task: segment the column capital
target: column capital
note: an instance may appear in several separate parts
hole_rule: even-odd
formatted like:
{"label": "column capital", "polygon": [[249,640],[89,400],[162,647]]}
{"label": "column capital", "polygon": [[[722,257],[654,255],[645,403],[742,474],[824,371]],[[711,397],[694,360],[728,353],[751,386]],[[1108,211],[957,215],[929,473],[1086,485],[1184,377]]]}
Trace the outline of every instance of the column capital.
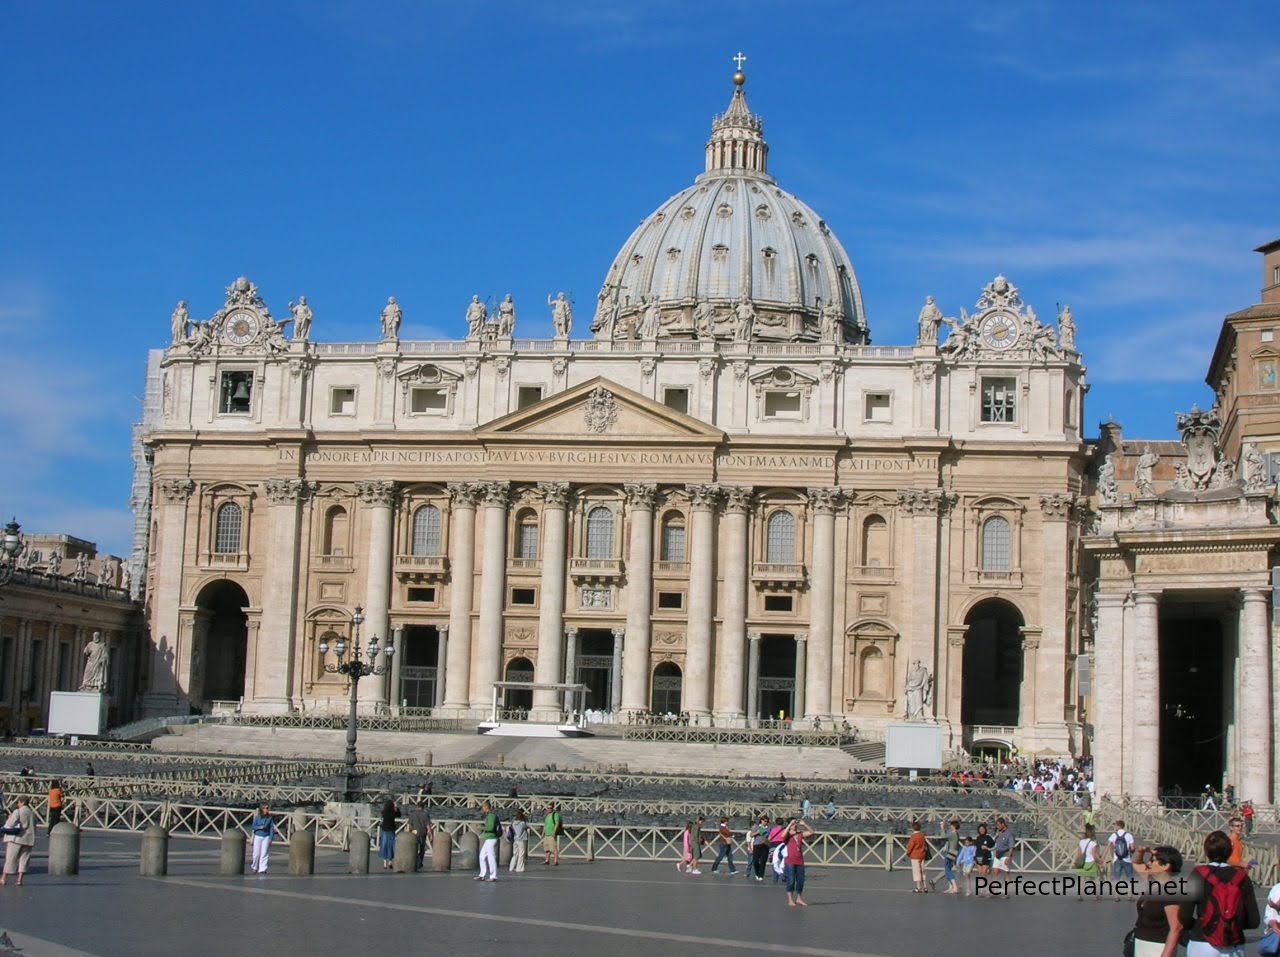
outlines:
{"label": "column capital", "polygon": [[450,482],[447,486],[453,506],[457,508],[474,508],[483,493],[485,483],[477,482]]}
{"label": "column capital", "polygon": [[195,485],[191,479],[166,479],[158,481],[158,486],[165,503],[171,505],[178,505],[185,504],[193,493]]}
{"label": "column capital", "polygon": [[576,638],[579,629],[575,627],[570,627],[565,629],[565,633],[566,637],[572,639]]}
{"label": "column capital", "polygon": [[754,488],[750,486],[725,486],[724,490],[725,496],[725,511],[732,513],[746,513],[751,510],[754,500]]}
{"label": "column capital", "polygon": [[1044,518],[1048,520],[1064,521],[1070,518],[1075,507],[1075,501],[1073,497],[1061,492],[1050,492],[1039,495],[1040,504]]}
{"label": "column capital", "polygon": [[360,500],[364,505],[374,507],[394,507],[397,497],[396,482],[383,480],[377,481],[363,481],[357,483],[357,493]]}
{"label": "column capital", "polygon": [[625,628],[612,628],[611,632],[615,640],[622,641],[625,636]]}
{"label": "column capital", "polygon": [[898,508],[914,516],[937,515],[943,513],[953,502],[956,497],[940,488],[911,488],[898,491]]}
{"label": "column capital", "polygon": [[450,628],[449,624],[445,623],[443,624],[437,624],[436,627],[438,634],[441,638],[445,638],[448,635]]}
{"label": "column capital", "polygon": [[722,499],[722,488],[717,484],[687,484],[685,487],[691,499],[694,511],[714,511]]}
{"label": "column capital", "polygon": [[1126,603],[1129,597],[1127,593],[1123,592],[1107,591],[1099,591],[1095,593],[1094,598],[1099,606],[1115,607],[1122,606]]}
{"label": "column capital", "polygon": [[807,633],[800,632],[793,635],[794,640],[799,643],[800,642],[806,642],[808,638]]}
{"label": "column capital", "polygon": [[653,509],[657,493],[657,483],[629,483],[623,485],[623,489],[626,507],[630,510],[643,510],[648,511]]}
{"label": "column capital", "polygon": [[757,631],[750,631],[747,635],[748,641],[753,642],[759,642],[762,638],[762,633]]}
{"label": "column capital", "polygon": [[1245,603],[1256,602],[1265,602],[1269,601],[1271,594],[1271,589],[1260,587],[1247,587],[1240,589],[1241,601]]}
{"label": "column capital", "polygon": [[839,487],[808,487],[806,491],[809,506],[816,514],[833,514],[845,504],[845,492]]}
{"label": "column capital", "polygon": [[548,481],[537,483],[537,489],[543,500],[545,506],[555,508],[565,508],[568,503],[570,492],[569,482],[560,482]]}
{"label": "column capital", "polygon": [[1160,598],[1160,592],[1157,590],[1134,590],[1131,594],[1136,605],[1142,606],[1147,605],[1157,605]]}
{"label": "column capital", "polygon": [[289,479],[275,478],[266,480],[264,484],[265,493],[269,504],[274,506],[295,505],[309,497],[316,489],[317,483],[299,479]]}
{"label": "column capital", "polygon": [[488,507],[506,508],[509,504],[511,482],[504,480],[499,481],[491,481],[482,483],[482,494],[484,505]]}

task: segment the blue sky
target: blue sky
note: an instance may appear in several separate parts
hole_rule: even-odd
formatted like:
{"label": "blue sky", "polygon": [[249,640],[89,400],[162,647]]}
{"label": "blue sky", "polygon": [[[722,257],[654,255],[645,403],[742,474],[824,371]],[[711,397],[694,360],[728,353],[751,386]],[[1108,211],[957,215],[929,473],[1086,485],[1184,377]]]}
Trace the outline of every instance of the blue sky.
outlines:
{"label": "blue sky", "polygon": [[524,334],[546,332],[545,294],[570,289],[585,312],[615,251],[642,217],[699,173],[710,117],[728,102],[732,53],[744,49],[751,107],[764,115],[774,175],[827,219],[848,250],[860,279],[876,343],[909,342],[926,293],[952,315],[1003,271],[1045,319],[1059,301],[1072,304],[1091,383],[1086,422],[1115,417],[1130,435],[1171,436],[1174,410],[1210,398],[1202,379],[1222,315],[1257,301],[1262,269],[1252,247],[1280,235],[1274,180],[1280,144],[1280,45],[1270,4],[716,2],[431,2],[77,3],[0,1],[6,120],[0,172],[0,507],[33,531],[69,531],[122,554],[128,549],[129,425],[138,415],[146,349],[165,344],[173,302],[185,297],[197,319],[211,314],[235,275],[252,277],[276,313],[301,292],[314,307],[316,339],[372,338],[387,294],[404,304],[406,337],[459,334],[468,297],[515,294]]}

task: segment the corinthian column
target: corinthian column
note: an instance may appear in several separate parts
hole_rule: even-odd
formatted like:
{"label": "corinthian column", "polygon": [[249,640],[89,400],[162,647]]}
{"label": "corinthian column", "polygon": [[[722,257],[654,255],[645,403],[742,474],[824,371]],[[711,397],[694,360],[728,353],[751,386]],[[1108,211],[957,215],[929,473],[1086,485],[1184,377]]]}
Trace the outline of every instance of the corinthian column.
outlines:
{"label": "corinthian column", "polygon": [[1270,752],[1271,727],[1269,637],[1267,614],[1268,591],[1260,588],[1242,589],[1242,601],[1238,628],[1240,669],[1237,709],[1239,716],[1239,745],[1236,752],[1246,758],[1238,763],[1238,792],[1241,798],[1264,804],[1270,804],[1271,769]]}
{"label": "corinthian column", "polygon": [[729,487],[725,490],[725,503],[722,524],[726,562],[724,570],[724,605],[721,632],[717,655],[717,673],[715,687],[715,715],[723,721],[732,722],[744,717],[743,687],[744,658],[746,647],[747,582],[749,557],[748,540],[748,515],[752,502],[752,489],[744,487]]}
{"label": "corinthian column", "polygon": [[[392,555],[394,507],[397,493],[395,483],[391,481],[357,482],[358,495],[368,514],[369,530],[366,569],[367,574],[364,604],[365,625],[361,640],[367,644],[369,639],[376,635],[382,643],[389,637],[389,605]],[[386,674],[364,678],[358,685],[359,699],[363,702],[383,703],[387,701]]]}
{"label": "corinthian column", "polygon": [[653,484],[626,484],[624,489],[630,524],[630,541],[626,568],[627,582],[627,613],[622,671],[621,710],[628,712],[645,710],[649,703],[649,668],[651,639],[653,536],[653,510],[657,486]]}
{"label": "corinthian column", "polygon": [[[537,487],[543,497],[540,605],[538,629],[538,647],[535,678],[538,683],[559,683],[563,676],[563,659],[562,650],[566,573],[566,520],[569,485],[565,482],[540,482]],[[533,692],[533,709],[537,720],[557,720],[561,711],[561,696],[552,689],[540,689]]]}
{"label": "corinthian column", "polygon": [[836,510],[843,504],[844,496],[840,488],[809,488],[808,493],[810,507],[814,517],[813,555],[810,576],[811,618],[809,636],[804,717],[826,717],[830,715],[831,676],[833,642],[835,539],[834,524]]}
{"label": "corinthian column", "polygon": [[1133,727],[1132,731],[1133,775],[1131,796],[1140,800],[1155,801],[1158,796],[1158,781],[1160,734],[1160,703],[1158,631],[1158,593],[1135,592],[1134,680],[1135,684]]}
{"label": "corinthian column", "polygon": [[470,702],[472,708],[483,708],[492,704],[493,682],[500,680],[505,582],[507,513],[511,483],[504,481],[484,483],[484,537],[481,561],[481,589],[477,639]]}
{"label": "corinthian column", "polygon": [[191,479],[164,479],[157,482],[153,497],[159,541],[156,565],[156,580],[152,621],[148,689],[142,700],[146,714],[171,714],[180,707],[185,711],[190,689],[191,649],[180,638],[188,504],[195,487]]}
{"label": "corinthian column", "polygon": [[482,483],[450,483],[448,487],[451,495],[452,531],[450,538],[450,613],[445,675],[445,708],[461,710],[470,707],[471,646],[472,642],[472,614],[474,594],[475,529],[476,503],[483,489]]}
{"label": "corinthian column", "polygon": [[265,484],[269,521],[269,559],[264,576],[262,617],[251,668],[254,679],[252,687],[246,687],[245,694],[257,710],[285,713],[291,708],[296,640],[295,632],[298,582],[298,538],[300,519],[300,504],[313,490],[312,483],[296,479],[269,479]]}
{"label": "corinthian column", "polygon": [[692,500],[691,543],[684,691],[685,710],[695,716],[709,714],[710,668],[714,623],[714,575],[715,571],[714,534],[715,510],[721,496],[719,485],[686,485]]}

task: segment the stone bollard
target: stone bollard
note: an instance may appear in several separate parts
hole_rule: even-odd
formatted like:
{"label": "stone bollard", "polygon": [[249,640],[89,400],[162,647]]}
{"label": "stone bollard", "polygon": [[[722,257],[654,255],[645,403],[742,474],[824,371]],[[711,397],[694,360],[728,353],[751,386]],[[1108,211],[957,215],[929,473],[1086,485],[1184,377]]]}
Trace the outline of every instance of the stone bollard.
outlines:
{"label": "stone bollard", "polygon": [[479,837],[475,832],[468,828],[463,831],[459,838],[457,866],[462,870],[473,870],[478,867]]}
{"label": "stone bollard", "polygon": [[63,821],[54,826],[50,833],[48,843],[48,873],[52,876],[74,876],[78,874],[80,849],[80,829],[68,821]]}
{"label": "stone bollard", "polygon": [[315,838],[312,832],[304,828],[300,828],[290,833],[289,844],[288,872],[291,876],[311,876],[314,872]]}
{"label": "stone bollard", "polygon": [[437,828],[432,842],[431,853],[433,871],[441,872],[451,870],[452,862],[452,840],[451,835],[447,829],[441,826]]}
{"label": "stone bollard", "polygon": [[513,853],[512,843],[504,836],[500,836],[498,844],[498,863],[500,867],[507,867],[510,863]]}
{"label": "stone bollard", "polygon": [[423,753],[421,761],[423,767],[433,767],[433,752],[429,750]]}
{"label": "stone bollard", "polygon": [[395,873],[413,873],[415,869],[416,857],[416,837],[411,831],[405,830],[396,835],[395,839],[392,868]]}
{"label": "stone bollard", "polygon": [[219,866],[218,872],[219,876],[239,876],[244,874],[245,868],[246,834],[238,828],[233,828],[224,831],[221,838]]}
{"label": "stone bollard", "polygon": [[168,830],[156,824],[146,828],[141,842],[140,863],[140,875],[150,877],[166,876],[169,835]]}
{"label": "stone bollard", "polygon": [[348,871],[353,874],[368,874],[370,861],[370,840],[368,832],[356,827],[348,827],[347,832],[348,852],[349,856]]}

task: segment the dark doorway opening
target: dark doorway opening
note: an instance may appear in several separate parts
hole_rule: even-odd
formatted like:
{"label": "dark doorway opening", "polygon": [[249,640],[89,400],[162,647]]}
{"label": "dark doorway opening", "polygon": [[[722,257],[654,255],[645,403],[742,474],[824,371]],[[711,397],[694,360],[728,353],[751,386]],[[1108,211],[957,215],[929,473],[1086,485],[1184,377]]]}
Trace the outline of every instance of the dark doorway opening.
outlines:
{"label": "dark doorway opening", "polygon": [[966,617],[967,630],[963,655],[961,719],[964,725],[1018,726],[1020,717],[1020,697],[1023,672],[1023,655],[1021,629],[1025,622],[1016,607],[1000,599],[987,599],[975,606]]}
{"label": "dark doorway opening", "polygon": [[191,697],[194,705],[205,706],[215,701],[238,701],[244,696],[247,652],[247,617],[243,609],[249,606],[249,599],[241,586],[229,579],[209,583],[201,592],[196,603],[199,609],[196,638],[194,642],[191,683]]}
{"label": "dark doorway opening", "polygon": [[662,662],[655,667],[652,678],[651,711],[656,715],[681,715],[682,673],[680,667],[671,662]]}
{"label": "dark doorway opening", "polygon": [[[509,712],[514,711],[528,712],[532,708],[533,698],[533,690],[526,688],[506,688],[503,695],[503,709]],[[518,657],[512,659],[507,665],[505,673],[505,681],[533,682],[534,678],[534,665],[528,658]]]}
{"label": "dark doorway opening", "polygon": [[[1207,783],[1218,789],[1222,785],[1225,767],[1225,649],[1221,623],[1214,618],[1161,619],[1159,643],[1160,707],[1160,753],[1159,788],[1161,793],[1182,791],[1186,795],[1198,794]],[[1135,689],[1135,694],[1141,695],[1144,689]]]}
{"label": "dark doorway opening", "polygon": [[439,680],[438,668],[439,634],[436,626],[406,625],[402,630],[398,654],[402,655],[400,666],[400,686],[397,700],[402,706],[412,708],[431,708],[436,705]]}
{"label": "dark doorway opening", "polygon": [[577,659],[577,681],[588,686],[583,710],[612,711],[612,684],[614,639],[611,629],[587,629],[579,629]]}
{"label": "dark doorway opening", "polygon": [[759,687],[758,714],[762,720],[794,718],[797,644],[793,636],[764,634],[760,640]]}

